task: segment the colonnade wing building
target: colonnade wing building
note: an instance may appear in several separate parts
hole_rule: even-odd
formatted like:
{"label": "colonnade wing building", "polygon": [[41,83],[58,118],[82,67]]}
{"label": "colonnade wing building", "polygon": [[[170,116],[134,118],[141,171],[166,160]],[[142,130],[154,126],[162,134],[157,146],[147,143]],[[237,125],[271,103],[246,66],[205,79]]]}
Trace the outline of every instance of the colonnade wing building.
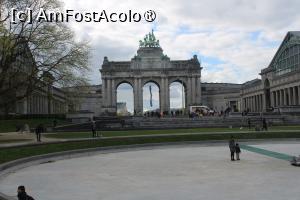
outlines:
{"label": "colonnade wing building", "polygon": [[277,110],[281,112],[287,113],[291,112],[296,113],[300,113],[300,31],[292,31],[288,32],[276,53],[268,67],[261,70],[261,79],[256,79],[243,84],[241,90],[241,108],[244,110],[248,110],[251,112],[256,112]]}
{"label": "colonnade wing building", "polygon": [[[66,93],[60,88],[54,87],[51,81],[52,77],[51,73],[46,71],[43,72],[38,70],[35,61],[27,44],[22,37],[18,37],[0,36],[0,43],[13,48],[10,48],[3,49],[4,45],[0,46],[0,60],[9,60],[11,55],[10,54],[14,55],[14,56],[11,62],[7,62],[6,66],[1,66],[0,69],[1,82],[0,87],[0,106],[0,115],[11,114],[22,114],[26,115],[33,114],[61,114],[66,113]],[[42,73],[42,77],[38,77],[38,73]]]}

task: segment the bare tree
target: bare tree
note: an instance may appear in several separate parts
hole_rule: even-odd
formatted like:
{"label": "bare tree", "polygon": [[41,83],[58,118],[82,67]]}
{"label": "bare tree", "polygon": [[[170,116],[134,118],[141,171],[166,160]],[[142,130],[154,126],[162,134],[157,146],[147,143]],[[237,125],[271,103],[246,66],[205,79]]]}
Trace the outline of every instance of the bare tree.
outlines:
{"label": "bare tree", "polygon": [[13,24],[11,20],[12,14],[12,8],[23,11],[29,8],[33,10],[33,18],[36,18],[40,9],[49,10],[62,11],[62,4],[57,0],[0,0],[0,109],[7,108],[22,99],[28,96],[36,89],[42,87],[49,83],[59,86],[64,87],[80,85],[84,85],[88,82],[86,76],[88,69],[88,55],[89,47],[87,41],[81,42],[76,41],[73,33],[66,23],[60,22],[34,21],[30,23],[20,20]]}

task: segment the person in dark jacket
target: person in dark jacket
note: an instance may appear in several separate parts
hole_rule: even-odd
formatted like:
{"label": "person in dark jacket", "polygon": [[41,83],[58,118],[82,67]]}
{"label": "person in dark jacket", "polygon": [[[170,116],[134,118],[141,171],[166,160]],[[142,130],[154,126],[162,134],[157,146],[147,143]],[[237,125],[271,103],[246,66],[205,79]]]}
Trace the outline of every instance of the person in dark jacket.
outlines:
{"label": "person in dark jacket", "polygon": [[268,127],[267,122],[265,118],[263,118],[262,121],[263,130],[268,131]]}
{"label": "person in dark jacket", "polygon": [[231,138],[229,141],[229,147],[231,155],[231,161],[232,161],[236,160],[234,158],[235,148],[236,144],[235,146],[235,142],[232,135]]}
{"label": "person in dark jacket", "polygon": [[57,125],[57,120],[55,118],[53,121],[53,127],[56,127]]}
{"label": "person in dark jacket", "polygon": [[91,123],[92,133],[92,137],[96,137],[96,130],[97,132],[96,127],[96,123],[93,119]]}
{"label": "person in dark jacket", "polygon": [[41,142],[41,133],[42,133],[44,129],[42,124],[40,124],[36,127],[35,131],[37,139],[37,142]]}
{"label": "person in dark jacket", "polygon": [[251,119],[249,117],[247,120],[248,126],[249,131],[251,128]]}
{"label": "person in dark jacket", "polygon": [[19,186],[17,191],[18,195],[17,193],[18,200],[34,200],[34,198],[30,196],[26,193],[25,188],[24,186]]}
{"label": "person in dark jacket", "polygon": [[241,153],[240,147],[238,143],[236,143],[235,149],[236,155],[236,159],[239,160],[240,160],[239,154]]}

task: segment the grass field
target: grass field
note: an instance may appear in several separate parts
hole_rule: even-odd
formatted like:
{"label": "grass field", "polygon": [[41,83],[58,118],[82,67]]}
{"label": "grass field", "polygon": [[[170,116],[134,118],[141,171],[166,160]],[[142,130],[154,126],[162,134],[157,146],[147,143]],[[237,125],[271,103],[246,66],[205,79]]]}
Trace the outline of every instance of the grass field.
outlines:
{"label": "grass field", "polygon": [[26,157],[44,154],[64,151],[71,150],[91,148],[99,147],[116,146],[122,145],[143,144],[171,142],[195,141],[218,140],[228,140],[231,135],[237,140],[242,139],[256,139],[285,138],[300,138],[300,132],[290,132],[280,131],[274,132],[271,131],[267,132],[257,132],[239,133],[239,132],[228,134],[217,133],[201,134],[179,135],[173,135],[159,136],[154,134],[149,137],[143,137],[135,136],[137,137],[119,138],[112,138],[91,140],[79,141],[70,141],[61,143],[53,144],[49,144],[43,143],[39,145],[32,146],[4,148],[0,148],[0,163],[3,163],[17,159]]}
{"label": "grass field", "polygon": [[[104,137],[125,136],[132,136],[147,135],[168,134],[189,133],[202,133],[235,132],[242,132],[249,131],[248,128],[241,129],[239,128],[195,128],[191,129],[181,129],[159,130],[140,130],[118,131],[100,131],[100,132]],[[92,137],[92,133],[90,132],[61,132],[63,133],[58,133],[46,135],[44,136],[51,138],[69,139],[78,138],[87,138]],[[300,133],[300,126],[275,126],[269,128],[269,131],[290,130],[299,130]],[[254,129],[249,130],[255,132]]]}

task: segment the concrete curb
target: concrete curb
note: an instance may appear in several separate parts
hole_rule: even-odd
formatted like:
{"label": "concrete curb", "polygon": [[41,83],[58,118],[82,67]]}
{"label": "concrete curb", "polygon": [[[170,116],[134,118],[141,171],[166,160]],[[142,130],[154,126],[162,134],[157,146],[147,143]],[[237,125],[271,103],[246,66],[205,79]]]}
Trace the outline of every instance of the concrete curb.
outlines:
{"label": "concrete curb", "polygon": [[0,200],[16,200],[16,198],[12,197],[10,197],[0,192]]}

